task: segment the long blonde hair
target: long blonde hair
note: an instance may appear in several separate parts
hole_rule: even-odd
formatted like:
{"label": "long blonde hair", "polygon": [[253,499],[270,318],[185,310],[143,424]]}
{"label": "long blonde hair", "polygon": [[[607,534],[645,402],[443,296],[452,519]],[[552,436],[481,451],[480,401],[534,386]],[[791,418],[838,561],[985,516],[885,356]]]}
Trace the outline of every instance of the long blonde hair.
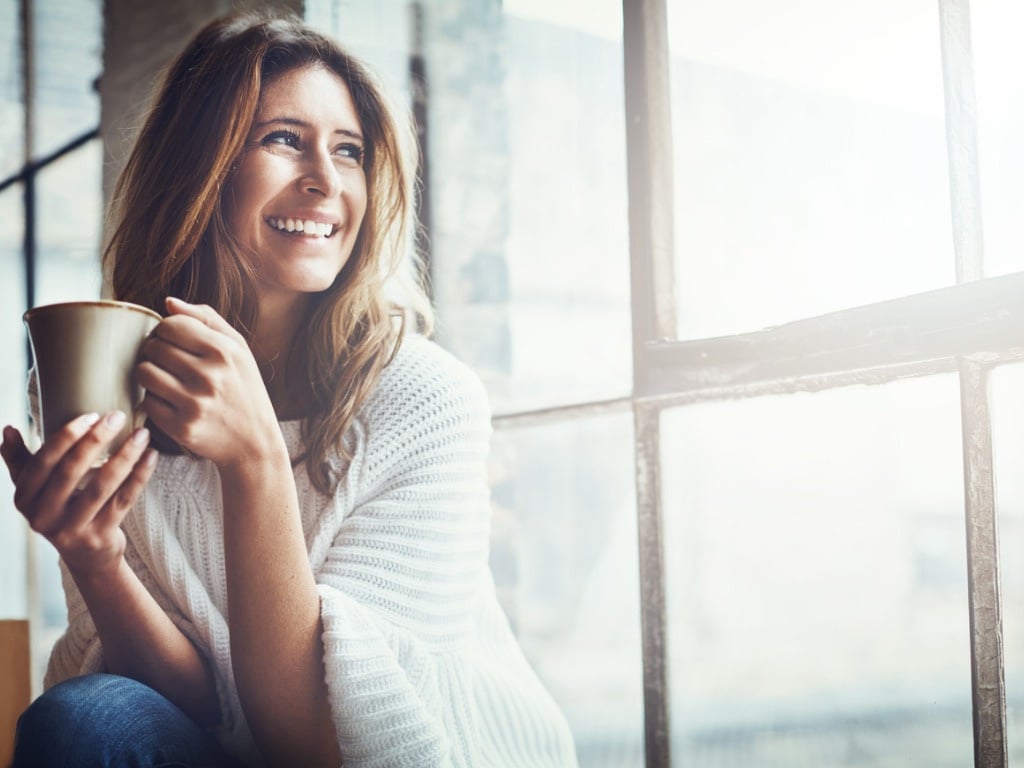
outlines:
{"label": "long blonde hair", "polygon": [[[292,348],[302,349],[315,415],[303,420],[304,460],[312,483],[323,493],[332,492],[343,470],[332,470],[331,452],[338,450],[345,460],[343,438],[359,408],[373,388],[410,322],[429,334],[433,317],[408,235],[411,228],[415,184],[414,135],[408,119],[400,122],[367,69],[330,39],[292,18],[245,14],[219,18],[201,30],[168,69],[115,190],[111,208],[112,224],[104,259],[114,298],[134,302],[163,313],[166,295],[211,305],[251,342],[257,311],[255,276],[226,225],[221,196],[235,160],[241,155],[264,86],[293,69],[318,63],[338,75],[350,90],[364,137],[364,167],[367,183],[367,209],[351,255],[331,287],[317,296]],[[402,287],[397,297],[389,288],[396,283]]]}

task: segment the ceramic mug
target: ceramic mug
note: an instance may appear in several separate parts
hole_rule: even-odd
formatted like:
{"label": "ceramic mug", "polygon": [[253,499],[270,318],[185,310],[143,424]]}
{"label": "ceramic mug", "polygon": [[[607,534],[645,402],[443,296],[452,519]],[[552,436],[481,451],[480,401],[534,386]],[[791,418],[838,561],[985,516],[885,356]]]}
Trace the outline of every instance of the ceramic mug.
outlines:
{"label": "ceramic mug", "polygon": [[135,368],[138,362],[142,343],[162,318],[154,311],[132,303],[106,300],[70,302],[38,306],[26,312],[23,317],[31,343],[38,394],[40,430],[45,440],[79,414],[93,412],[101,415],[118,409],[128,416],[125,425],[109,446],[103,460],[118,448],[145,419],[139,408],[144,392],[135,379]]}

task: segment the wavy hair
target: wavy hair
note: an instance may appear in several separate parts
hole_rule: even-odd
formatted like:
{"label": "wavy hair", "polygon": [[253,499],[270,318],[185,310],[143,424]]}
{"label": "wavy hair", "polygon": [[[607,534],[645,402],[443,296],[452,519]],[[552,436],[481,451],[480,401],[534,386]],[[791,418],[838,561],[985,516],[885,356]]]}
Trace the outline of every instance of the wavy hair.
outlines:
{"label": "wavy hair", "polygon": [[258,309],[255,276],[226,224],[222,196],[234,161],[241,155],[264,88],[287,71],[320,64],[339,76],[349,89],[363,131],[367,207],[353,250],[331,287],[316,296],[291,350],[302,349],[314,408],[301,425],[306,449],[296,462],[305,461],[310,480],[320,492],[331,493],[344,471],[330,459],[335,450],[348,463],[343,437],[410,324],[429,334],[433,315],[424,290],[422,273],[410,241],[415,189],[414,134],[408,116],[401,122],[367,68],[327,37],[289,17],[247,14],[222,17],[205,26],[169,66],[114,192],[104,264],[115,298],[140,304],[162,313],[166,295],[212,306],[251,343]]}

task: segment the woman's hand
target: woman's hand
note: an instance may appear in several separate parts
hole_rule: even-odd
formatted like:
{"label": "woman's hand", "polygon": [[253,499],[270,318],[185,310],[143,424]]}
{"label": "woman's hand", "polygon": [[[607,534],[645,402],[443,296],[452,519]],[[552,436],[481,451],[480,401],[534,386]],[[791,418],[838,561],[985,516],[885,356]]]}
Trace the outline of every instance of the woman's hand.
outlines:
{"label": "woman's hand", "polygon": [[123,556],[126,543],[120,524],[153,472],[157,456],[154,451],[145,451],[150,437],[146,429],[137,430],[100,468],[93,469],[93,465],[124,423],[125,414],[113,411],[101,420],[94,414],[82,415],[70,421],[34,454],[29,451],[19,431],[9,426],[4,429],[0,451],[15,485],[14,503],[33,529],[49,540],[74,575],[94,574],[117,567]]}
{"label": "woman's hand", "polygon": [[282,439],[276,416],[257,364],[244,338],[210,307],[190,304],[170,297],[166,302],[169,314],[150,335],[143,348],[143,362],[138,365],[138,381],[146,390],[142,408],[157,427],[184,448],[197,455],[210,459],[222,469],[257,459]]}

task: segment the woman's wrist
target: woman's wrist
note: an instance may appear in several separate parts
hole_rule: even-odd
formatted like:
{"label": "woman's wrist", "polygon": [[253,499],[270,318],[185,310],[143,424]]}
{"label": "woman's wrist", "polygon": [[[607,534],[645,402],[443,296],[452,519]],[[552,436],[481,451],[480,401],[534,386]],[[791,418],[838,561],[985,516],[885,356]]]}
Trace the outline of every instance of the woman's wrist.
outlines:
{"label": "woman's wrist", "polygon": [[79,590],[83,596],[98,594],[112,594],[116,591],[114,587],[119,583],[123,583],[132,573],[122,553],[105,562],[89,564],[71,562],[64,557],[64,564]]}
{"label": "woman's wrist", "polygon": [[221,462],[216,462],[222,481],[245,482],[264,482],[278,472],[287,472],[291,477],[291,462],[287,446],[279,426],[275,420],[272,429],[264,430],[266,437],[252,440],[247,447]]}

